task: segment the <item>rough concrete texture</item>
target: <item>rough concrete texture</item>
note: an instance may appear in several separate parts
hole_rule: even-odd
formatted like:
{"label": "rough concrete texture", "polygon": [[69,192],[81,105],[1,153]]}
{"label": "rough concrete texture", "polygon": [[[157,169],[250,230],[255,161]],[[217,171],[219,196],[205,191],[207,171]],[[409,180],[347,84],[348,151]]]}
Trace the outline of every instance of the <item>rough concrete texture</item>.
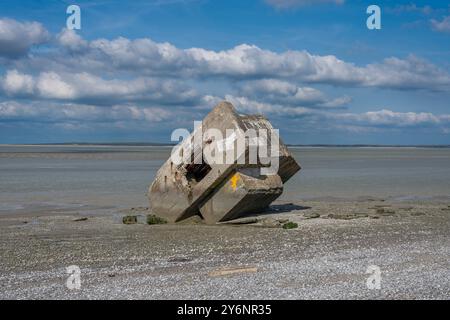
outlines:
{"label": "rough concrete texture", "polygon": [[[231,104],[227,102],[221,102],[205,117],[200,128],[195,131],[176,148],[175,152],[182,161],[178,164],[174,164],[172,157],[168,159],[159,170],[148,192],[152,212],[172,222],[177,222],[195,215],[201,215],[207,223],[214,223],[238,218],[250,214],[256,213],[266,208],[283,193],[283,184],[298,171],[300,167],[287,148],[279,139],[278,135],[273,136],[274,129],[268,120],[259,115],[239,115]],[[270,157],[274,157],[271,150],[272,146],[276,146],[278,141],[277,156],[279,163],[279,170],[275,173],[266,174],[260,169],[271,166]],[[209,161],[205,154],[216,155],[221,152],[232,150],[232,161],[228,159],[228,154],[224,153],[221,161]],[[267,141],[267,152],[262,152],[260,147],[261,129],[268,134],[263,136]],[[219,140],[211,133],[211,129],[218,131],[225,139]],[[257,138],[251,135],[250,131],[257,134]],[[256,146],[252,144],[256,140]]]}

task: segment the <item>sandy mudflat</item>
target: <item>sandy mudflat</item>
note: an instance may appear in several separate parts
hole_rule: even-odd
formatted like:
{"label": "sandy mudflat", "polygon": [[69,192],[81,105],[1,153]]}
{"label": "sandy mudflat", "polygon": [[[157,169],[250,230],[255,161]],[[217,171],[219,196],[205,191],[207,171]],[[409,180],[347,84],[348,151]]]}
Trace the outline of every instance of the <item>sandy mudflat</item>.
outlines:
{"label": "sandy mudflat", "polygon": [[[273,212],[259,217],[259,225],[238,225],[209,226],[198,224],[184,224],[151,226],[142,224],[126,225],[121,223],[122,212],[91,216],[87,213],[70,212],[3,215],[0,219],[0,299],[112,299],[125,298],[154,299],[310,299],[345,299],[349,298],[402,299],[450,299],[450,203],[389,203],[381,201],[327,202],[312,201],[293,204],[277,203]],[[69,264],[81,267],[81,290],[69,290],[66,286],[66,268]],[[368,265],[378,265],[381,271],[381,289],[369,290],[366,285]],[[285,218],[300,224],[297,229],[269,228]],[[73,221],[85,215],[87,220]],[[306,219],[305,215],[312,217],[321,214],[318,218]]]}

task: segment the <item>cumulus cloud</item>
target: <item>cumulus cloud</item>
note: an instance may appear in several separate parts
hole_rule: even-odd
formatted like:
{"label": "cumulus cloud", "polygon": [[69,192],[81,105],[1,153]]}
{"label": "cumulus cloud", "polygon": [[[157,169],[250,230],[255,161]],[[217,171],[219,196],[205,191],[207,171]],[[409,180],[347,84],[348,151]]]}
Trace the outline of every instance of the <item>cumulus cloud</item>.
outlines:
{"label": "cumulus cloud", "polygon": [[[26,103],[20,103],[16,101],[0,102],[0,121],[23,121],[53,123],[65,128],[85,128],[95,126],[96,123],[111,123],[111,125],[130,129],[131,124],[141,126],[146,126],[156,123],[172,122],[186,116],[186,109],[170,109],[159,107],[144,107],[131,104],[115,105],[109,108],[93,105],[70,103],[59,104],[38,102]],[[383,129],[429,128],[434,128],[444,132],[450,132],[450,114],[437,115],[432,113],[422,112],[397,112],[387,109],[358,113],[347,112],[343,113],[299,107],[295,107],[256,101],[243,97],[238,97],[227,94],[224,98],[235,106],[239,112],[264,114],[270,117],[287,117],[291,119],[302,118],[302,127],[310,128],[316,124],[326,128],[356,132],[363,132]],[[217,103],[222,99],[214,96],[204,96],[204,103]],[[196,118],[190,113],[190,118]]]}
{"label": "cumulus cloud", "polygon": [[302,107],[288,107],[276,104],[274,104],[252,100],[246,97],[238,97],[231,95],[226,95],[225,99],[233,104],[240,112],[262,114],[270,114],[285,115],[289,114],[293,116],[296,116],[308,113],[311,111]]}
{"label": "cumulus cloud", "polygon": [[422,89],[450,91],[450,76],[448,72],[428,62],[411,54],[407,59],[401,59],[393,57],[385,59],[382,63],[368,65],[366,69],[367,76],[363,82],[367,86],[406,90],[411,89]]}
{"label": "cumulus cloud", "polygon": [[[426,89],[450,91],[450,74],[445,70],[427,61],[411,55],[405,58],[392,57],[382,61],[359,66],[341,59],[333,55],[315,55],[305,51],[290,50],[282,52],[275,52],[247,44],[242,44],[227,50],[216,51],[199,48],[181,49],[167,42],[159,43],[147,38],[133,40],[121,37],[111,40],[106,39],[86,40],[72,30],[63,29],[56,37],[56,47],[46,52],[40,52],[20,62],[21,69],[73,73],[89,72],[102,75],[106,73],[114,77],[124,74],[134,77],[144,76],[204,79],[214,77],[219,77],[233,81],[237,79],[246,80],[267,78],[287,80],[311,84],[318,83],[336,86],[361,86],[400,89]],[[440,22],[435,21],[435,29],[443,31],[450,20],[445,19]],[[17,41],[28,48],[30,41]],[[43,27],[37,23],[33,22],[23,25],[37,25]]]}
{"label": "cumulus cloud", "polygon": [[3,18],[5,19],[0,19],[0,56],[8,58],[16,58],[25,55],[29,51],[32,46],[45,43],[50,40],[50,34],[39,22],[21,22],[11,19]]}
{"label": "cumulus cloud", "polygon": [[132,121],[159,122],[166,120],[174,115],[172,111],[163,108],[153,107],[138,107],[134,105],[115,105],[110,108],[106,108],[92,105],[76,104],[64,104],[60,105],[44,103],[19,103],[15,101],[0,102],[0,119],[7,120],[31,120],[49,122],[71,122],[75,121],[86,122]]}
{"label": "cumulus cloud", "polygon": [[88,44],[89,43],[85,40],[73,30],[68,29],[64,28],[57,36],[57,40],[60,46],[70,51],[75,52],[83,50],[87,48]]}
{"label": "cumulus cloud", "polygon": [[[390,128],[423,127],[440,127],[445,128],[450,125],[450,114],[436,115],[432,113],[424,112],[417,113],[415,112],[397,112],[387,109],[358,113],[347,112],[343,113],[338,113],[326,110],[320,110],[302,107],[296,107],[257,101],[243,97],[238,97],[231,95],[226,95],[225,99],[230,102],[241,112],[266,114],[270,115],[294,118],[300,117],[303,119],[314,119],[315,122],[319,121],[324,125],[330,125],[343,127]],[[222,100],[217,97],[209,97],[209,101],[214,102]]]}
{"label": "cumulus cloud", "polygon": [[285,9],[310,5],[317,4],[324,4],[328,3],[333,4],[343,4],[345,0],[266,0],[266,3],[278,9]]}
{"label": "cumulus cloud", "polygon": [[449,115],[435,115],[431,113],[427,113],[423,112],[419,113],[411,112],[396,112],[384,109],[379,111],[373,111],[357,114],[353,113],[333,114],[332,117],[337,120],[341,120],[347,123],[370,126],[404,127],[432,126],[441,125],[450,125],[450,120]]}
{"label": "cumulus cloud", "polygon": [[[27,54],[32,46],[47,42],[51,37],[39,23],[0,19],[0,57],[17,58],[3,61],[3,73],[0,77],[0,123],[12,120],[49,121],[69,128],[80,128],[85,123],[107,122],[118,124],[163,122],[177,116],[196,120],[219,101],[225,99],[234,104],[240,112],[266,114],[280,119],[301,118],[307,123],[338,128],[399,128],[432,127],[450,130],[450,116],[430,113],[396,112],[388,108],[361,113],[343,111],[353,100],[346,94],[331,96],[325,92],[327,87],[368,87],[401,90],[426,90],[450,92],[450,73],[440,67],[413,55],[403,58],[393,57],[364,65],[358,65],[331,55],[316,55],[306,51],[291,50],[280,52],[266,50],[250,44],[242,44],[226,50],[217,51],[200,48],[181,49],[167,42],[159,43],[147,38],[131,40],[126,38],[85,40],[74,31],[63,29],[45,50],[37,50]],[[284,1],[288,3],[306,4],[312,1]]]}
{"label": "cumulus cloud", "polygon": [[260,80],[255,80],[244,82],[243,84],[239,83],[240,88],[239,89],[242,95],[264,101],[289,105],[300,105],[318,108],[332,108],[341,107],[351,102],[351,98],[346,96],[333,99],[328,99],[323,92],[311,87],[300,87],[293,83],[275,79],[264,79]]}
{"label": "cumulus cloud", "polygon": [[16,70],[9,70],[4,77],[0,80],[0,84],[2,88],[7,95],[14,95],[19,96],[28,95],[32,95],[34,91],[35,84],[32,76],[20,73]]}
{"label": "cumulus cloud", "polygon": [[445,16],[441,21],[433,19],[431,19],[431,23],[433,30],[440,32],[443,32],[450,33],[450,16]]}
{"label": "cumulus cloud", "polygon": [[120,37],[114,40],[100,39],[87,42],[74,33],[64,32],[59,37],[59,42],[64,48],[72,51],[71,56],[64,52],[60,55],[44,56],[31,59],[29,63],[35,68],[44,65],[51,66],[55,69],[71,70],[69,68],[94,72],[107,72],[115,74],[125,72],[129,74],[203,79],[210,77],[222,77],[230,80],[264,78],[294,79],[298,82],[331,84],[337,86],[363,86],[384,87],[398,89],[417,89],[450,90],[450,76],[448,72],[431,63],[412,55],[404,59],[393,57],[377,63],[360,66],[342,60],[333,55],[314,55],[306,51],[287,51],[279,53],[262,49],[254,45],[243,44],[227,50],[216,51],[200,48],[180,49],[169,43],[158,43],[146,38],[133,40]]}
{"label": "cumulus cloud", "polygon": [[190,105],[199,100],[197,92],[176,81],[170,80],[165,81],[143,77],[130,80],[121,80],[117,79],[107,80],[85,72],[74,74],[59,74],[52,71],[44,72],[34,77],[30,75],[20,73],[16,70],[9,70],[0,82],[1,87],[8,97],[18,97],[25,96],[37,99],[51,99],[73,101],[80,101],[101,104],[112,104],[120,102],[144,101],[145,102],[151,101],[161,104],[179,104]]}
{"label": "cumulus cloud", "polygon": [[411,4],[401,5],[397,5],[394,7],[386,7],[385,11],[389,13],[399,14],[407,12],[408,13],[412,12],[416,12],[421,13],[427,15],[432,13],[433,12],[433,8],[429,5],[419,6],[413,3],[409,3]]}

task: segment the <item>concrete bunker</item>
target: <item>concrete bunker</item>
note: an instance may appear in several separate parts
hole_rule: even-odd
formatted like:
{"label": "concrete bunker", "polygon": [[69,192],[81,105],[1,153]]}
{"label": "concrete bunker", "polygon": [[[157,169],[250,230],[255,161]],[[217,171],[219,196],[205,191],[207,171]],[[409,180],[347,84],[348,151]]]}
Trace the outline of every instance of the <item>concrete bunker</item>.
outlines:
{"label": "concrete bunker", "polygon": [[[300,170],[300,167],[287,148],[280,140],[278,134],[267,119],[259,115],[244,115],[238,114],[232,104],[224,101],[220,103],[204,118],[200,129],[196,130],[175,148],[176,162],[172,156],[159,169],[153,182],[149,188],[148,195],[152,212],[172,222],[177,222],[195,215],[201,215],[206,223],[212,224],[238,218],[261,211],[267,207],[282,194],[284,183]],[[217,139],[208,132],[218,132],[223,139]],[[257,132],[256,136],[248,136],[247,132]],[[273,161],[277,164],[274,172]],[[255,149],[258,153],[255,158]]]}

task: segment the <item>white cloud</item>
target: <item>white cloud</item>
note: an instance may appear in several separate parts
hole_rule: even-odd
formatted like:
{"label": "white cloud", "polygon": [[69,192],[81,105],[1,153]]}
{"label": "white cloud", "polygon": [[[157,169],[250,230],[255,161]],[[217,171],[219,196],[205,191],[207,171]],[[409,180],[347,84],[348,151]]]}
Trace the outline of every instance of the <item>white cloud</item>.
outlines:
{"label": "white cloud", "polygon": [[36,82],[36,88],[39,93],[39,96],[46,98],[63,99],[74,99],[76,96],[76,88],[63,80],[62,80],[60,76],[54,72],[42,72]]}
{"label": "white cloud", "polygon": [[320,108],[330,108],[341,107],[347,104],[351,101],[351,98],[345,96],[333,99],[328,99],[324,93],[316,89],[309,87],[300,87],[290,82],[274,79],[264,79],[260,80],[253,80],[242,83],[238,83],[239,90],[242,95],[260,100],[281,104],[313,107]]}
{"label": "white cloud", "polygon": [[3,79],[0,79],[0,86],[8,96],[15,95],[21,96],[24,95],[32,95],[34,91],[34,81],[32,76],[20,73],[16,70],[9,70],[6,74]]}
{"label": "white cloud", "polygon": [[[199,48],[181,49],[169,43],[159,43],[147,38],[132,40],[127,38],[86,40],[73,31],[62,30],[46,50],[37,50],[26,56],[32,45],[43,43],[51,37],[39,23],[22,23],[0,18],[0,56],[22,58],[14,60],[3,60],[5,73],[0,78],[0,98],[17,100],[0,102],[0,121],[17,120],[48,121],[72,128],[80,128],[84,122],[99,122],[126,125],[135,122],[139,124],[172,121],[172,117],[198,119],[196,112],[204,114],[223,97],[234,104],[240,111],[248,113],[262,113],[280,119],[301,118],[306,126],[312,128],[316,125],[338,128],[351,128],[356,131],[366,129],[430,127],[440,128],[443,132],[450,126],[450,115],[438,115],[431,113],[399,112],[386,109],[362,113],[341,112],[352,100],[346,95],[330,96],[321,91],[328,86],[385,88],[400,90],[437,90],[450,92],[450,75],[445,69],[412,55],[405,58],[392,57],[362,66],[340,59],[333,55],[315,55],[308,52],[291,50],[278,52],[263,49],[254,45],[242,44],[227,50],[216,51]],[[15,24],[20,27],[15,31],[7,29]],[[13,44],[8,49],[4,49],[3,43]],[[312,87],[321,83],[320,90]]]}
{"label": "white cloud", "polygon": [[440,21],[433,19],[430,20],[432,25],[433,30],[440,32],[450,32],[450,16],[445,16],[442,21]]}
{"label": "white cloud", "polygon": [[[29,103],[19,103],[15,101],[0,102],[0,121],[14,120],[19,121],[46,122],[74,128],[90,126],[95,126],[95,123],[108,123],[128,129],[136,125],[145,127],[153,123],[169,123],[173,125],[174,121],[183,121],[187,114],[185,109],[181,108],[175,109],[152,106],[147,108],[131,104],[115,105],[111,107],[104,107],[92,105],[69,103],[62,104],[37,102]],[[264,114],[271,118],[278,117],[292,119],[301,118],[303,128],[313,128],[317,126],[324,128],[357,132],[363,132],[385,130],[396,128],[433,128],[446,133],[450,127],[450,114],[437,115],[432,113],[398,112],[386,109],[361,113],[339,113],[323,110],[317,110],[300,107],[293,107],[260,102],[243,97],[236,97],[231,94],[224,97],[235,106],[239,112]],[[222,99],[218,97],[206,96],[203,101],[210,103],[216,103]],[[194,119],[191,111],[188,116]]]}
{"label": "white cloud", "polygon": [[[64,29],[57,36],[56,47],[42,52],[37,52],[32,56],[22,60],[17,64],[22,70],[42,72],[73,73],[78,74],[86,72],[103,76],[107,74],[111,77],[127,76],[132,77],[168,77],[190,79],[199,79],[219,77],[232,81],[268,78],[307,83],[320,83],[338,86],[361,86],[400,89],[424,89],[450,91],[450,76],[447,71],[431,63],[412,55],[404,59],[393,57],[363,66],[358,66],[353,63],[342,60],[333,55],[315,55],[305,51],[290,50],[282,52],[276,52],[265,50],[254,45],[242,44],[227,50],[216,51],[199,48],[181,49],[167,42],[159,43],[147,38],[131,40],[121,37],[112,40],[102,39],[87,41],[73,31]],[[39,43],[49,37],[43,26],[36,22],[20,23],[13,20],[0,20],[10,27],[16,24],[20,26],[19,30],[37,29],[24,40],[20,37],[13,37],[14,41],[25,47],[21,52],[26,52],[32,43]],[[443,30],[450,21],[446,18],[441,22],[434,21],[437,29]]]}
{"label": "white cloud", "polygon": [[345,0],[266,0],[266,3],[278,9],[285,9],[310,5],[319,4],[324,4],[328,3],[335,4],[343,4]]}
{"label": "white cloud", "polygon": [[433,12],[433,8],[429,5],[419,6],[413,3],[409,3],[411,4],[401,5],[397,5],[394,7],[386,7],[385,10],[386,12],[391,13],[398,14],[408,12],[418,12],[427,15],[432,13]]}
{"label": "white cloud", "polygon": [[9,120],[13,119],[42,121],[47,122],[59,122],[63,123],[75,121],[86,122],[134,121],[153,122],[160,122],[168,119],[174,116],[174,111],[158,107],[138,107],[134,105],[115,105],[110,108],[106,108],[97,106],[80,104],[59,104],[37,103],[25,104],[12,101],[0,102],[0,119]]}
{"label": "white cloud", "polygon": [[[285,79],[293,79],[297,82],[320,83],[343,86],[368,86],[401,89],[426,89],[450,91],[450,76],[448,72],[431,63],[412,55],[404,59],[393,57],[377,63],[360,66],[342,60],[333,55],[314,55],[306,51],[287,51],[279,53],[262,49],[254,45],[242,44],[228,50],[216,51],[200,48],[180,49],[168,43],[158,43],[148,39],[130,40],[122,37],[112,40],[100,39],[89,42],[77,38],[73,41],[71,33],[66,44],[73,52],[69,56],[65,53],[58,56],[51,56],[44,62],[45,56],[30,61],[36,69],[43,64],[65,70],[73,69],[92,72],[117,74],[121,73],[170,77],[196,78],[221,77],[231,80],[238,79],[272,78]],[[77,51],[76,43],[80,43],[80,50]]]}
{"label": "white cloud", "polygon": [[335,114],[332,117],[337,120],[341,120],[348,123],[370,126],[406,127],[431,126],[450,124],[450,120],[449,115],[435,115],[431,113],[399,112],[384,109],[379,111],[373,111],[357,114],[353,113]]}
{"label": "white cloud", "polygon": [[[422,112],[418,113],[414,112],[397,112],[386,109],[361,113],[354,113],[348,112],[344,113],[340,113],[324,110],[318,110],[309,108],[288,106],[284,105],[261,102],[249,99],[245,97],[238,97],[231,95],[226,95],[225,99],[233,104],[240,112],[265,114],[291,118],[301,117],[303,119],[311,119],[325,126],[329,125],[345,127],[360,127],[375,128],[379,127],[392,128],[419,127],[433,126],[438,127],[442,127],[450,125],[450,114],[436,115],[432,113]],[[209,97],[209,101],[217,103],[221,99],[217,97]]]}
{"label": "white cloud", "polygon": [[50,40],[50,35],[46,29],[39,22],[21,22],[11,19],[4,18],[0,20],[0,56],[11,58],[16,58],[27,53],[32,46],[42,44]]}
{"label": "white cloud", "polygon": [[270,114],[282,116],[290,116],[292,117],[308,115],[313,115],[317,113],[313,110],[308,108],[302,107],[295,107],[256,101],[250,99],[246,97],[237,97],[229,94],[225,96],[225,100],[229,101],[235,106],[238,111],[247,113],[266,114]]}
{"label": "white cloud", "polygon": [[184,85],[178,82],[170,80],[162,80],[147,78],[139,78],[128,80],[118,80],[120,79],[107,80],[85,72],[74,74],[59,74],[52,71],[40,73],[38,76],[34,77],[30,75],[20,73],[16,70],[9,70],[0,82],[4,92],[9,96],[30,96],[36,99],[50,99],[91,102],[98,104],[112,104],[120,102],[141,101],[151,101],[163,104],[191,104],[198,101],[199,97],[195,90],[188,88]]}
{"label": "white cloud", "polygon": [[86,41],[73,30],[71,30],[64,28],[57,36],[57,40],[58,42],[62,47],[74,52],[86,49],[88,45],[88,42]]}
{"label": "white cloud", "polygon": [[363,82],[364,86],[380,87],[394,89],[424,89],[435,90],[450,91],[450,76],[448,72],[428,62],[411,54],[407,59],[401,59],[393,57],[385,59],[382,63],[367,65],[365,72],[365,78]]}

